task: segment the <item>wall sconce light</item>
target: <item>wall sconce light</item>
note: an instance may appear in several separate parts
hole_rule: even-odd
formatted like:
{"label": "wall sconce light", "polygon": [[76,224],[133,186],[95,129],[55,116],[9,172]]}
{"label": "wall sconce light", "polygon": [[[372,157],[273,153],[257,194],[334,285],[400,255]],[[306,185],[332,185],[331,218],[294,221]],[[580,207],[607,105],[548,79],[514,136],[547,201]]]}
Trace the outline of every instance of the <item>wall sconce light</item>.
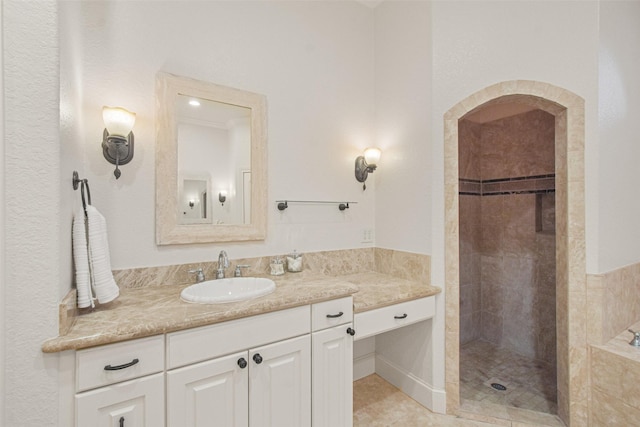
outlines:
{"label": "wall sconce light", "polygon": [[102,146],[105,159],[116,166],[114,172],[116,179],[120,177],[121,173],[118,167],[130,162],[134,154],[134,136],[132,129],[135,122],[135,113],[130,112],[123,108],[119,107],[105,107],[103,109],[103,120],[105,124],[105,128],[103,132],[103,137]]}
{"label": "wall sconce light", "polygon": [[195,204],[195,200],[194,199],[190,199],[192,200],[189,200],[188,204],[191,209],[193,209]]}
{"label": "wall sconce light", "polygon": [[380,158],[381,154],[380,149],[376,148],[367,148],[365,151],[363,156],[358,156],[355,161],[355,176],[358,182],[363,182],[363,191],[366,190],[366,186],[365,182],[367,179],[369,173],[373,173],[377,167],[377,164]]}
{"label": "wall sconce light", "polygon": [[226,195],[227,195],[226,191],[221,191],[220,190],[218,199],[222,206],[224,206],[224,202],[226,201]]}

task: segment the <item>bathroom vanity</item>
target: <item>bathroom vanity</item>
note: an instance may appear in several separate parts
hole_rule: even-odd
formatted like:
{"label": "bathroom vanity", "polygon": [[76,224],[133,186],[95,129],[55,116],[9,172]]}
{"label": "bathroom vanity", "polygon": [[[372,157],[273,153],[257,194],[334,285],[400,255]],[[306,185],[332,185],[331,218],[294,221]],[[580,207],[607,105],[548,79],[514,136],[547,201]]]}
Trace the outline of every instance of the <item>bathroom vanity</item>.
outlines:
{"label": "bathroom vanity", "polygon": [[[357,291],[364,288],[342,278],[293,276],[295,278],[282,280],[273,294],[259,299],[238,303],[209,305],[187,304],[176,298],[183,286],[172,286],[123,292],[118,305],[81,316],[69,333],[48,341],[42,346],[45,352],[61,352],[60,359],[62,423],[79,427],[99,425],[119,426],[203,426],[206,420],[215,420],[215,426],[350,426],[352,422],[353,343],[361,328],[365,337],[430,318],[435,314],[434,294],[440,289],[431,287],[420,288],[420,297],[386,305],[377,292]],[[354,315],[354,305],[362,311]]]}

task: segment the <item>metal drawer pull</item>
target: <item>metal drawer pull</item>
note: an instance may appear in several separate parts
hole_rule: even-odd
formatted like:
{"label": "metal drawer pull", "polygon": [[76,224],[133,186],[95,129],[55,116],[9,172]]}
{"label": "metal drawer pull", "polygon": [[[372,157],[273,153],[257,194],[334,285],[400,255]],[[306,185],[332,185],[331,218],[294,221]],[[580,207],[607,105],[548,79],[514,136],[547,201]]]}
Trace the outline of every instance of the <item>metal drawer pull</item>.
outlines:
{"label": "metal drawer pull", "polygon": [[104,370],[111,371],[119,370],[127,368],[135,365],[139,363],[139,359],[135,358],[130,362],[125,364],[114,366],[108,365],[104,367]]}
{"label": "metal drawer pull", "polygon": [[341,311],[337,314],[327,314],[326,317],[329,318],[338,318],[342,316],[343,316],[344,313]]}
{"label": "metal drawer pull", "polygon": [[408,317],[408,314],[406,313],[402,314],[404,315],[398,316],[394,316],[394,319],[404,319]]}

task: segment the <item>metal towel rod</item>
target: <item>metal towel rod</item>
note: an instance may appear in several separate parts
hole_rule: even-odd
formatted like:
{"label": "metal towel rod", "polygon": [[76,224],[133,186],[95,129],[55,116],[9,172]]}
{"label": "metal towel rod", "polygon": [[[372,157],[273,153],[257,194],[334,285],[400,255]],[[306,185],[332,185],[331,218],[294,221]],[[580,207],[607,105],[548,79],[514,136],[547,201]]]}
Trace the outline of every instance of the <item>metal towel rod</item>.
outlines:
{"label": "metal towel rod", "polygon": [[305,201],[297,200],[276,200],[278,210],[282,211],[288,208],[288,203],[307,204],[338,204],[339,211],[344,211],[345,209],[349,209],[349,204],[356,204],[359,202],[355,202],[325,201],[311,201],[303,200]]}

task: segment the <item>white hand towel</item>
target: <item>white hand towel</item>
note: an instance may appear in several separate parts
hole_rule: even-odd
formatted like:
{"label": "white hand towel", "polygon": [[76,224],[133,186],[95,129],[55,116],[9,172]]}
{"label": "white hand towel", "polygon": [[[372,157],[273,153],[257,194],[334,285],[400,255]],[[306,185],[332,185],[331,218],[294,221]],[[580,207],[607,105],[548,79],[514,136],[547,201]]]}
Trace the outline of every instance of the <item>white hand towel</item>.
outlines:
{"label": "white hand towel", "polygon": [[86,208],[87,216],[87,220],[89,256],[93,288],[100,304],[112,301],[119,296],[119,289],[113,277],[110,262],[110,258],[107,234],[106,222],[105,218],[101,215],[95,207],[88,205]]}
{"label": "white hand towel", "polygon": [[90,270],[86,231],[85,214],[83,209],[80,209],[75,215],[73,219],[72,234],[72,239],[73,255],[75,267],[75,275],[77,291],[77,304],[79,308],[94,307],[91,290]]}

